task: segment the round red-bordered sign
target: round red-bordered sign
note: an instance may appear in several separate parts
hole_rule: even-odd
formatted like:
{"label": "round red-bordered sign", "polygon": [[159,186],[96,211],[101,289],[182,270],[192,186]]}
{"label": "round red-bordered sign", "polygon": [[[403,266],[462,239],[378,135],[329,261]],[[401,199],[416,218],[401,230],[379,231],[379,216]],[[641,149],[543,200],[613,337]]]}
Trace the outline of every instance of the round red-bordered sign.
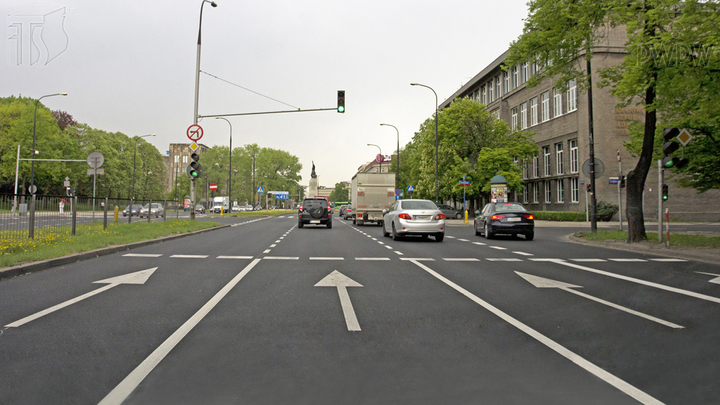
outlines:
{"label": "round red-bordered sign", "polygon": [[203,134],[203,128],[196,124],[190,126],[187,130],[187,136],[190,140],[194,141],[198,141],[202,138]]}
{"label": "round red-bordered sign", "polygon": [[209,189],[212,191],[216,191],[218,187],[216,183],[212,183],[210,184],[209,185]]}

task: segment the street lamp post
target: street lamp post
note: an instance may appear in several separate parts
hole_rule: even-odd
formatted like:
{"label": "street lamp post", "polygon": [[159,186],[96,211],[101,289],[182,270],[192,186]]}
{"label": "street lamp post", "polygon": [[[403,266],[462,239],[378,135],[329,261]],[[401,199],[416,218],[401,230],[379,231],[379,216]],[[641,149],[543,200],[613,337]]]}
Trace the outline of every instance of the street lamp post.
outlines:
{"label": "street lamp post", "polygon": [[[207,0],[203,0],[201,6],[199,21],[199,25],[197,45],[196,64],[195,96],[194,103],[194,111],[193,122],[196,126],[198,122],[198,112],[200,67],[201,45],[201,38],[202,16],[203,9],[205,2],[210,3],[212,7],[217,7],[217,4],[213,1]],[[196,195],[196,180],[192,179],[190,184],[191,188],[191,206],[194,208],[190,210],[191,221],[195,219],[195,212],[194,207]]]}
{"label": "street lamp post", "polygon": [[379,172],[382,173],[382,154],[381,149],[378,145],[372,144],[367,144],[367,146],[374,146],[378,148],[379,149],[379,153],[381,156],[381,158],[379,164]]}
{"label": "street lamp post", "polygon": [[34,175],[34,158],[36,142],[36,122],[37,110],[39,102],[42,98],[56,96],[60,95],[63,96],[67,96],[67,93],[54,93],[56,94],[45,95],[41,97],[36,100],[35,105],[33,128],[33,138],[32,147],[33,159],[31,162],[31,171],[30,188],[31,198],[29,214],[29,238],[34,240],[34,228],[35,198]]}
{"label": "street lamp post", "polygon": [[418,86],[425,87],[431,90],[435,95],[436,100],[435,121],[435,143],[436,149],[435,164],[436,162],[435,169],[435,177],[436,193],[436,197],[435,202],[439,204],[439,188],[438,165],[438,118],[439,120],[438,113],[438,97],[436,92],[429,86],[417,83],[411,83],[411,86]]}
{"label": "street lamp post", "polygon": [[228,186],[228,195],[232,205],[232,196],[231,192],[232,188],[232,131],[232,125],[228,119],[221,117],[214,117],[217,119],[222,119],[229,123],[230,129],[229,150],[230,148],[229,155],[229,163]]}
{"label": "street lamp post", "polygon": [[397,149],[396,153],[397,157],[396,156],[397,162],[397,172],[395,184],[395,188],[398,189],[399,183],[400,166],[399,145],[399,130],[394,125],[382,123],[379,125],[384,126],[388,126],[392,127],[396,129],[397,135]]}

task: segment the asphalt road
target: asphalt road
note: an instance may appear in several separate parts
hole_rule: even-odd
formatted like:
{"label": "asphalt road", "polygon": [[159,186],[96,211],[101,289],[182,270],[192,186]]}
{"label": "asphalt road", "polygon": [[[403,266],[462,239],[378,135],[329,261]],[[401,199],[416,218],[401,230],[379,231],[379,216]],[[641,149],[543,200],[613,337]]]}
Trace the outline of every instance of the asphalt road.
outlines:
{"label": "asphalt road", "polygon": [[438,404],[716,404],[720,395],[719,327],[720,309],[720,266],[569,243],[566,230],[538,227],[534,242],[509,237],[490,240],[475,236],[470,227],[448,227],[444,242],[411,238],[395,242],[382,236],[381,227],[358,227],[336,218],[332,229],[307,226],[298,230],[295,215],[255,218],[223,218],[231,227],[0,281],[0,403],[5,404]]}

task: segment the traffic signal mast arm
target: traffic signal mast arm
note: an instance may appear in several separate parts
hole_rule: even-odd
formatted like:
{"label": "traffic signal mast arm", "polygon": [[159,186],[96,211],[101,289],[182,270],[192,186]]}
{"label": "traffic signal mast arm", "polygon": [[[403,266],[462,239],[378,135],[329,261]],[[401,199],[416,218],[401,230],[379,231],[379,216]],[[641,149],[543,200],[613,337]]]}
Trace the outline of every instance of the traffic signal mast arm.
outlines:
{"label": "traffic signal mast arm", "polygon": [[663,131],[663,153],[662,166],[667,169],[672,168],[676,168],[680,169],[686,166],[689,162],[689,160],[683,157],[681,158],[669,156],[680,148],[680,144],[672,140],[679,135],[680,131],[678,128],[665,128]]}

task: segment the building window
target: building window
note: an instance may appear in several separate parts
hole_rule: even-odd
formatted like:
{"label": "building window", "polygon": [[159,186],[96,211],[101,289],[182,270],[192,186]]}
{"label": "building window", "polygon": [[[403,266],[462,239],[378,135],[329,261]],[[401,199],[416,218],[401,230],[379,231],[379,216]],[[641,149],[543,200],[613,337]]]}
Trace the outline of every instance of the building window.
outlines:
{"label": "building window", "polygon": [[557,202],[560,203],[564,203],[564,179],[559,179],[556,181],[557,187]]}
{"label": "building window", "polygon": [[538,101],[537,97],[530,99],[530,125],[533,126],[538,124],[538,116],[537,105]]}
{"label": "building window", "polygon": [[523,179],[527,179],[528,177],[528,170],[529,162],[525,160],[523,162],[522,173],[522,177]]}
{"label": "building window", "polygon": [[182,161],[183,159],[183,164],[189,163],[188,162],[188,156],[184,155]]}
{"label": "building window", "polygon": [[174,163],[179,163],[179,159],[180,157],[179,155],[175,155],[174,158]]}
{"label": "building window", "polygon": [[526,185],[523,190],[523,203],[527,204],[528,202],[528,189],[529,185]]}
{"label": "building window", "polygon": [[481,99],[480,101],[482,104],[486,104],[486,90],[484,86],[481,89]]}
{"label": "building window", "polygon": [[523,62],[522,64],[521,62],[520,75],[520,84],[522,84],[526,82],[528,78],[528,64],[527,62]]}
{"label": "building window", "polygon": [[527,102],[520,104],[520,125],[521,129],[526,129],[527,127]]}
{"label": "building window", "polygon": [[554,117],[557,117],[562,115],[562,95],[557,88],[553,88],[554,96]]}
{"label": "building window", "polygon": [[579,183],[578,178],[574,177],[570,178],[571,198],[571,202],[575,203],[579,202]]}
{"label": "building window", "polygon": [[545,181],[545,195],[544,202],[547,203],[551,203],[551,182],[552,181],[549,180]]}
{"label": "building window", "polygon": [[538,156],[534,156],[533,159],[533,177],[535,178],[539,178],[540,176],[540,169],[539,158]]}
{"label": "building window", "polygon": [[497,109],[493,111],[492,110],[491,115],[495,116],[496,119],[500,119],[500,111],[501,110]]}
{"label": "building window", "polygon": [[556,173],[559,175],[564,173],[563,157],[564,157],[563,147],[563,143],[558,143],[555,145],[556,153]]}
{"label": "building window", "polygon": [[519,108],[515,107],[511,109],[511,129],[516,129],[518,125],[518,109]]}
{"label": "building window", "polygon": [[530,71],[528,79],[536,74],[538,70],[537,68],[537,64],[535,63],[531,63],[530,66]]}
{"label": "building window", "polygon": [[487,85],[488,93],[488,104],[493,102],[494,100],[494,87],[492,79]]}
{"label": "building window", "polygon": [[540,192],[539,187],[540,183],[539,182],[535,182],[534,184],[533,182],[533,201],[534,203],[538,203],[539,201],[539,194]]}
{"label": "building window", "polygon": [[577,110],[577,91],[576,80],[571,80],[568,82],[567,101],[567,110],[568,112]]}
{"label": "building window", "polygon": [[518,66],[513,66],[512,71],[512,83],[513,89],[517,88],[519,85],[519,73]]}
{"label": "building window", "polygon": [[496,78],[496,94],[497,98],[500,98],[502,96],[501,85],[501,78],[502,77],[498,76]]}
{"label": "building window", "polygon": [[578,143],[576,139],[570,141],[570,173],[578,173],[579,169],[578,148]]}
{"label": "building window", "polygon": [[505,71],[503,73],[504,87],[503,94],[505,94],[509,93],[510,89],[509,84],[509,73]]}
{"label": "building window", "polygon": [[544,146],[543,149],[544,165],[545,169],[544,176],[547,176],[546,177],[551,175],[551,170],[550,151],[549,146]]}
{"label": "building window", "polygon": [[550,108],[549,101],[549,91],[548,91],[541,94],[541,122],[544,122],[549,120],[549,112]]}

